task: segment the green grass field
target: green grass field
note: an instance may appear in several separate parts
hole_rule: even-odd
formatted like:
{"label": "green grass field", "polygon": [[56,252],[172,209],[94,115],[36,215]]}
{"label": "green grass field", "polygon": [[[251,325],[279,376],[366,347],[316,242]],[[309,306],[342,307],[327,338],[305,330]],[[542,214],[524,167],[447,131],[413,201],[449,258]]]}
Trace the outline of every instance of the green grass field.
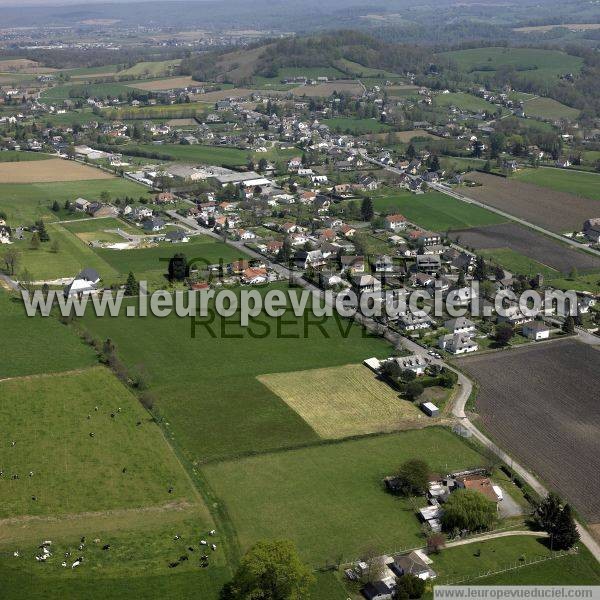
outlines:
{"label": "green grass field", "polygon": [[44,160],[51,158],[49,155],[42,153],[37,152],[19,151],[10,150],[8,151],[0,151],[0,162],[20,162]]}
{"label": "green grass field", "polygon": [[99,200],[103,191],[107,191],[113,199],[128,196],[136,198],[149,196],[147,188],[128,180],[121,178],[108,179],[28,184],[0,184],[0,210],[7,213],[9,224],[16,226],[22,224],[29,225],[37,219],[42,218],[52,221],[60,219],[72,219],[78,216],[63,212],[56,214],[49,209],[55,199],[62,207],[66,200],[73,201],[79,197],[84,197],[90,201]]}
{"label": "green grass field", "polygon": [[270,160],[286,160],[299,154],[298,149],[286,150],[275,149],[266,153],[255,153],[236,148],[196,145],[167,144],[157,146],[149,144],[141,144],[123,147],[119,150],[126,155],[128,150],[141,150],[145,152],[152,153],[167,157],[171,160],[192,163],[204,163],[232,167],[246,165],[250,155],[256,160],[263,158]]}
{"label": "green grass field", "polygon": [[129,68],[118,72],[117,75],[120,77],[128,76],[139,77],[160,77],[171,74],[173,70],[180,64],[181,59],[172,59],[174,60],[143,62],[140,62]]}
{"label": "green grass field", "polygon": [[340,59],[336,64],[345,72],[357,77],[366,78],[376,78],[384,80],[387,78],[400,78],[399,74],[379,69],[367,67],[347,59]]}
{"label": "green grass field", "polygon": [[[15,447],[7,443],[0,448],[0,462],[4,470],[4,479],[0,494],[0,517],[12,517],[20,515],[60,515],[125,508],[130,509],[190,500],[195,496],[186,475],[157,427],[137,400],[110,371],[100,366],[75,373],[27,377],[0,382],[1,428],[7,440],[15,440]],[[20,479],[12,480],[11,474],[20,474]]]}
{"label": "green grass field", "polygon": [[[30,242],[31,235],[27,233],[24,240],[15,242],[14,247],[20,254],[18,276],[26,269],[34,281],[51,280],[73,277],[84,268],[92,268],[97,270],[103,280],[108,283],[118,277],[119,273],[97,253],[85,243],[60,224],[50,223],[46,228],[51,240],[41,244],[39,249],[31,249]],[[58,242],[58,251],[54,253],[52,244]]]}
{"label": "green grass field", "polygon": [[428,229],[440,232],[444,232],[451,229],[457,229],[502,223],[506,220],[493,213],[482,208],[467,204],[438,192],[429,192],[417,195],[402,191],[386,189],[374,196],[373,204],[376,211],[389,214],[399,213],[405,216],[408,220]]}
{"label": "green grass field", "polygon": [[302,319],[286,313],[282,321],[261,315],[260,320],[249,329],[239,327],[239,317],[202,319],[207,327],[199,326],[193,339],[190,318],[166,317],[99,319],[87,314],[83,322],[97,337],[114,339],[122,360],[131,365],[143,363],[148,373],[150,389],[157,398],[156,405],[159,413],[167,419],[175,443],[182,448],[190,459],[201,461],[316,441],[319,437],[303,420],[278,397],[256,379],[257,375],[357,363],[369,356],[386,356],[390,348],[378,338],[362,337],[362,330],[353,326],[345,339],[338,328],[347,328],[349,323],[328,319],[322,325],[322,331],[315,326],[306,325]]}
{"label": "green grass field", "polygon": [[118,218],[107,217],[103,218],[86,219],[62,223],[62,226],[69,231],[75,234],[82,233],[90,233],[101,232],[110,229],[120,229],[128,233],[135,234],[140,234],[141,230],[128,223],[125,221]]}
{"label": "green grass field", "polygon": [[543,274],[545,278],[550,279],[560,277],[560,272],[552,268],[509,248],[495,248],[487,250],[479,250],[478,254],[498,264],[502,267],[515,274],[521,274],[530,276],[534,276],[539,273]]}
{"label": "green grass field", "polygon": [[369,133],[378,133],[390,131],[392,127],[374,119],[365,118],[361,119],[357,118],[340,117],[336,118],[323,119],[323,123],[328,126],[334,131],[339,131],[343,133],[350,133],[353,135],[361,135]]}
{"label": "green grass field", "polygon": [[258,539],[280,536],[282,531],[296,543],[302,557],[315,566],[322,566],[326,561],[351,560],[359,557],[370,546],[387,553],[422,545],[424,541],[414,506],[385,492],[382,479],[409,458],[426,457],[434,471],[445,472],[454,469],[478,466],[483,461],[479,454],[449,430],[442,428],[429,428],[247,458],[207,466],[202,469],[215,492],[224,504],[235,528],[242,547],[247,547]]}
{"label": "green grass field", "polygon": [[[137,598],[161,599],[165,598],[217,600],[219,590],[230,575],[221,549],[210,555],[210,566],[205,569],[199,567],[200,548],[198,542],[211,527],[211,522],[196,508],[165,511],[155,514],[142,513],[124,518],[114,514],[112,519],[101,522],[92,517],[72,523],[67,521],[60,522],[60,530],[47,524],[38,534],[22,527],[18,539],[0,541],[0,577],[3,583],[2,598],[15,600],[23,598],[60,600],[102,597],[118,600]],[[42,539],[47,539],[50,528],[53,555],[44,563],[38,563],[33,557],[40,552],[38,545]],[[74,559],[82,555],[85,561],[76,569],[69,568]],[[82,536],[86,536],[86,546],[81,552],[78,548]],[[21,552],[19,558],[12,556],[16,548]],[[180,562],[176,568],[169,568],[169,563]],[[222,548],[218,534],[213,540]],[[69,563],[65,569],[60,565],[63,560]],[[63,558],[66,551],[71,551],[71,557]],[[108,551],[102,549],[105,544],[111,545]],[[179,561],[181,556],[187,556],[189,560]],[[175,534],[180,536],[179,540],[174,539]]]}
{"label": "green grass field", "polygon": [[580,110],[570,107],[550,98],[538,97],[531,100],[526,101],[524,105],[525,114],[528,116],[533,116],[554,121],[560,119],[576,120],[580,114]]}
{"label": "green grass field", "polygon": [[488,577],[477,580],[477,584],[486,585],[580,585],[600,585],[600,568],[596,560],[585,547],[580,546],[578,555],[561,558],[555,561],[549,561],[536,565],[528,566],[518,570]]}
{"label": "green grass field", "polygon": [[578,73],[581,69],[583,63],[582,59],[559,51],[528,48],[516,48],[488,47],[453,51],[442,53],[441,57],[449,59],[462,70],[477,75],[491,77],[500,66],[511,66],[528,79],[539,81],[554,81],[559,75],[569,72]]}
{"label": "green grass field", "polygon": [[585,585],[598,584],[600,580],[600,566],[585,548],[581,548],[577,555],[556,558],[552,560],[518,568],[501,574],[481,578],[477,576],[483,573],[517,565],[523,565],[528,561],[543,557],[552,556],[551,552],[542,539],[529,536],[512,536],[505,538],[485,541],[443,550],[438,554],[432,556],[433,562],[432,566],[438,576],[434,584],[441,585],[467,578],[470,585],[578,584]]}
{"label": "green grass field", "polygon": [[588,291],[594,293],[600,293],[600,273],[595,273],[583,274],[579,274],[575,280],[563,277],[553,278],[547,281],[547,284],[562,289],[566,289],[580,291]]}
{"label": "green grass field", "polygon": [[127,250],[95,249],[94,253],[124,279],[131,270],[138,279],[148,278],[152,280],[161,279],[163,274],[167,271],[168,260],[176,253],[183,252],[190,261],[198,261],[198,266],[203,267],[207,264],[217,264],[222,259],[226,264],[235,260],[246,257],[242,253],[223,243],[205,236],[194,236],[189,243],[181,244],[161,243],[155,247]]}
{"label": "green grass field", "polygon": [[548,168],[540,168],[538,169],[526,169],[517,173],[515,177],[522,181],[543,187],[576,195],[596,200],[600,200],[600,175],[598,174],[562,169]]}
{"label": "green grass field", "polygon": [[441,94],[435,96],[434,102],[435,106],[445,107],[454,106],[460,109],[472,112],[481,112],[485,111],[494,113],[497,108],[495,105],[483,99],[468,93],[458,92],[457,93]]}
{"label": "green grass field", "polygon": [[[96,362],[94,353],[86,346],[70,331],[53,318],[27,317],[22,303],[13,299],[5,292],[0,289],[0,329],[3,339],[8,341],[0,345],[0,379],[89,367]],[[60,348],[60,352],[50,352],[50,346]]]}

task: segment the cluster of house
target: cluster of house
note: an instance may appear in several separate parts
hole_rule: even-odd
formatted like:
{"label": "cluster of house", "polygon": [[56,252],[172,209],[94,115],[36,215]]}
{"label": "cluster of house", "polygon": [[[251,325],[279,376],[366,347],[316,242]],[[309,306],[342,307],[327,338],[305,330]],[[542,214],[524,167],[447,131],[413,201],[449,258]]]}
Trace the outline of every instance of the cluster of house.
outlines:
{"label": "cluster of house", "polygon": [[[433,532],[441,532],[441,518],[443,514],[443,505],[448,499],[451,494],[457,490],[464,489],[478,492],[495,504],[498,510],[504,496],[502,489],[491,481],[482,468],[453,474],[430,482],[427,495],[428,505],[418,510],[419,516],[422,521],[428,524]],[[387,487],[392,491],[395,484],[395,478],[387,478],[385,482]]]}
{"label": "cluster of house", "polygon": [[[427,554],[420,549],[407,554],[385,555],[373,558],[368,561],[358,561],[350,568],[345,570],[346,577],[352,581],[358,581],[366,579],[372,579],[361,588],[361,594],[368,600],[392,600],[395,594],[397,578],[406,575],[411,575],[425,581],[433,579],[438,576],[431,566],[433,562]],[[372,576],[376,570],[376,577]]]}
{"label": "cluster of house", "polygon": [[585,221],[583,228],[583,233],[590,242],[594,244],[600,244],[600,218],[593,218]]}

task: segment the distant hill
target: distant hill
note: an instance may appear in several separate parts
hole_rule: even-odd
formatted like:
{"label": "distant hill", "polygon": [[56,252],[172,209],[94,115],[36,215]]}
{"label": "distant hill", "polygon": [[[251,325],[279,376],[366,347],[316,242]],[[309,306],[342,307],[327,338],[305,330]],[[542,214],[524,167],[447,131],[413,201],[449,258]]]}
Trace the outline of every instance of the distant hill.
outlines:
{"label": "distant hill", "polygon": [[277,77],[287,68],[296,70],[301,69],[327,68],[344,74],[353,75],[362,66],[367,72],[374,69],[397,74],[421,71],[430,63],[433,57],[428,49],[409,45],[385,43],[368,35],[353,31],[341,31],[326,34],[286,38],[242,50],[193,56],[181,64],[182,73],[189,74],[198,81],[217,80],[239,84],[247,83],[255,76],[271,78]]}

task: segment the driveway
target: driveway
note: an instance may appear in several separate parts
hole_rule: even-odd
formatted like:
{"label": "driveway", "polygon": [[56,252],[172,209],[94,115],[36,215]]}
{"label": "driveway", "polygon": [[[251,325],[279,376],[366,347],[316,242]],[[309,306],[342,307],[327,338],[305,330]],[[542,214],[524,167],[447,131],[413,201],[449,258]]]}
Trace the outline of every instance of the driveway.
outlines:
{"label": "driveway", "polygon": [[499,505],[499,513],[502,518],[508,518],[513,517],[520,516],[525,513],[524,509],[508,494],[504,488],[500,488],[502,489],[503,498]]}

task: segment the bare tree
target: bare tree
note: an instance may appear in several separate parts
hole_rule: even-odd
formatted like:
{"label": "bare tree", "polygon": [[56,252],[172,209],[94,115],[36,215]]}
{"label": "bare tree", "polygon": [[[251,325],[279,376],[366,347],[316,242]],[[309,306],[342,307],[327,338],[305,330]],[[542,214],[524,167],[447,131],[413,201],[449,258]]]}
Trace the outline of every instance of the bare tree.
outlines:
{"label": "bare tree", "polygon": [[384,575],[386,567],[385,563],[381,554],[374,546],[368,546],[362,554],[362,561],[367,564],[367,569],[363,576],[363,580],[367,583],[371,583],[380,580]]}
{"label": "bare tree", "polygon": [[10,276],[14,275],[16,271],[20,259],[20,255],[15,248],[9,248],[3,256],[3,261],[7,271]]}

